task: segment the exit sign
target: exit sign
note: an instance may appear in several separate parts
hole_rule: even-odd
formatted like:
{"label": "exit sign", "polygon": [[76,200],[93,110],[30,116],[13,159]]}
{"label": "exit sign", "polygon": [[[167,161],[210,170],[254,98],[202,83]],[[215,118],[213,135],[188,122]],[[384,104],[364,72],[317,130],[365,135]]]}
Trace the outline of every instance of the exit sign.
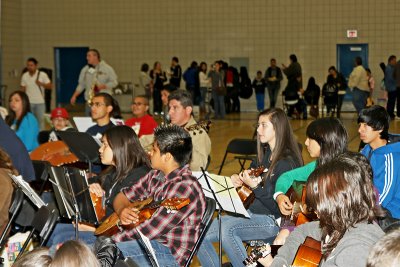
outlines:
{"label": "exit sign", "polygon": [[347,30],[347,38],[356,38],[358,37],[358,33],[357,30]]}

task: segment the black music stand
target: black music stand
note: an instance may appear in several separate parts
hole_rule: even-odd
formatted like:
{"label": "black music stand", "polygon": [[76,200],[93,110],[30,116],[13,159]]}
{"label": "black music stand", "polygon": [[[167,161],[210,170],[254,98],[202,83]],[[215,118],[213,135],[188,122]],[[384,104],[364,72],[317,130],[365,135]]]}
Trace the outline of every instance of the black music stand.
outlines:
{"label": "black music stand", "polygon": [[[206,172],[201,166],[202,175],[197,179],[200,180],[203,176],[208,188],[203,187],[203,191],[210,197],[210,192],[213,198],[217,204],[217,214],[219,233],[218,241],[219,243],[219,254],[220,266],[222,266],[222,226],[221,215],[222,211],[228,212],[237,215],[242,215],[240,216],[246,215],[242,212],[239,211],[245,209],[234,187],[228,185],[226,178],[221,182],[214,179],[206,173]],[[222,205],[217,196],[225,192],[227,192],[229,196],[229,203],[223,203]],[[219,185],[222,189],[216,191],[211,185],[210,180],[215,183]],[[240,200],[238,201],[234,201],[234,198]],[[226,205],[230,205],[230,207],[224,207]],[[234,189],[233,191],[230,189]]]}

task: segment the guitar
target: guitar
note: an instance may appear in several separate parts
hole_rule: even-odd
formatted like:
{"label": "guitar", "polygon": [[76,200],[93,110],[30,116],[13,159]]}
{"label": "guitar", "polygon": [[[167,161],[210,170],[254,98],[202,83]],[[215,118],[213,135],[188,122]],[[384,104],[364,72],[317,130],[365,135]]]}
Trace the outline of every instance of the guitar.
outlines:
{"label": "guitar", "polygon": [[47,161],[53,166],[60,166],[66,164],[74,163],[79,161],[75,154],[71,152],[66,144],[62,141],[55,141],[53,142],[48,142],[41,145],[33,151],[31,152],[30,156],[31,160]]}
{"label": "guitar", "polygon": [[308,209],[305,203],[306,201],[306,188],[304,182],[298,182],[296,180],[286,194],[289,198],[293,206],[292,213],[289,215],[282,216],[281,227],[288,226],[297,226],[303,224],[307,222],[313,221],[318,219],[315,213],[309,208]]}
{"label": "guitar", "polygon": [[94,234],[97,235],[111,236],[121,231],[133,229],[146,220],[150,219],[156,210],[160,207],[164,207],[170,210],[178,210],[188,205],[191,201],[187,198],[179,198],[175,197],[173,198],[167,199],[159,201],[153,201],[153,198],[148,198],[144,200],[140,200],[130,203],[129,208],[135,208],[139,210],[139,222],[134,224],[126,225],[120,225],[120,220],[118,216],[115,212],[111,215],[96,229]]}
{"label": "guitar", "polygon": [[[296,253],[295,257],[291,266],[312,267],[319,266],[322,257],[321,250],[321,242],[318,241],[308,236],[303,243],[299,247]],[[261,258],[268,256],[270,253],[274,257],[281,246],[279,245],[272,245],[268,249],[268,244],[264,244],[253,249],[250,254],[243,262],[246,267],[255,267],[260,266],[257,261]]]}
{"label": "guitar", "polygon": [[[244,205],[244,206],[247,210],[249,207],[253,202],[255,198],[255,196],[253,192],[249,186],[245,184],[244,184],[240,187],[239,187],[236,189],[239,196]],[[261,165],[261,166],[258,167],[254,169],[250,170],[249,175],[252,179],[258,179],[260,175],[264,172],[265,167]]]}

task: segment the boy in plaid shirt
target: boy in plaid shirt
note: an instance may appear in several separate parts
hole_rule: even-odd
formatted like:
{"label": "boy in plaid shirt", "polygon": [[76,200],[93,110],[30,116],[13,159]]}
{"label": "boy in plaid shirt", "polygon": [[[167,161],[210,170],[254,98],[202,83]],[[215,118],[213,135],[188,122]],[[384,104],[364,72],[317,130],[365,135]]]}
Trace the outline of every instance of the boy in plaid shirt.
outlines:
{"label": "boy in plaid shirt", "polygon": [[[152,197],[156,201],[174,197],[190,199],[190,204],[173,213],[169,213],[166,208],[160,207],[149,220],[145,221],[137,227],[146,237],[150,239],[160,266],[183,266],[199,236],[201,220],[206,208],[205,196],[200,185],[195,177],[193,177],[188,165],[191,159],[192,145],[190,134],[180,127],[172,126],[162,126],[155,129],[155,140],[150,155],[153,170],[143,177],[132,187],[123,189],[114,200],[114,209],[118,215],[123,225],[138,223],[138,210],[126,208],[131,201]],[[150,266],[150,262],[146,253],[136,239],[137,235],[135,229],[118,233],[112,237],[125,256],[131,258],[141,266]]]}

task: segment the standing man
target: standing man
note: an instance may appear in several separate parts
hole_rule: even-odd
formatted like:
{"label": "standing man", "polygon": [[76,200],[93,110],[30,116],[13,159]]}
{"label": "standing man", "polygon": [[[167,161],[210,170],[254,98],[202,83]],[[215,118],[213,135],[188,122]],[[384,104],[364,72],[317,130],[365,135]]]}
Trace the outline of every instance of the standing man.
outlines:
{"label": "standing man", "polygon": [[368,81],[367,73],[362,65],[362,61],[361,57],[355,57],[355,66],[353,70],[350,75],[348,84],[350,88],[353,88],[353,103],[358,115],[361,110],[365,107],[368,96],[369,98],[370,92]]}
{"label": "standing man", "polygon": [[38,70],[38,61],[34,58],[29,58],[26,65],[27,71],[22,75],[21,80],[21,90],[25,92],[28,96],[30,104],[30,107],[32,112],[38,120],[40,129],[44,129],[43,120],[45,110],[44,89],[52,89],[52,84],[49,78],[46,73]]}
{"label": "standing man", "polygon": [[[87,53],[87,59],[88,65],[82,68],[79,76],[78,85],[75,91],[70,100],[71,104],[74,105],[78,96],[85,90],[85,99],[89,105],[94,95],[99,92],[102,92],[111,94],[114,87],[118,84],[117,80],[117,76],[111,66],[101,59],[99,51],[95,49],[90,49]],[[90,114],[90,110],[89,106],[86,106],[86,114],[89,115]]]}
{"label": "standing man", "polygon": [[265,72],[264,78],[267,84],[268,91],[270,99],[270,108],[274,108],[276,104],[277,98],[280,88],[280,84],[283,78],[282,72],[280,68],[276,65],[276,60],[277,59],[273,58],[270,61],[270,66]]}
{"label": "standing man", "polygon": [[393,135],[389,134],[389,115],[383,107],[376,105],[361,110],[358,118],[360,139],[366,144],[361,153],[369,159],[373,172],[373,182],[379,194],[379,204],[389,211],[393,218],[400,219],[400,166],[398,162],[400,161],[400,136]]}
{"label": "standing man", "polygon": [[170,73],[169,72],[170,78],[169,83],[171,87],[172,90],[179,89],[180,87],[181,80],[182,76],[182,70],[180,65],[179,64],[179,60],[177,57],[173,57],[171,62]]}
{"label": "standing man", "polygon": [[190,135],[192,139],[193,147],[192,158],[190,164],[190,169],[193,171],[201,171],[201,167],[206,168],[208,161],[208,157],[211,151],[211,141],[205,129],[201,129],[200,127],[192,127],[197,124],[192,115],[193,105],[192,98],[189,92],[184,90],[176,90],[170,94],[168,98],[169,102],[169,113],[170,119],[172,124],[177,125],[184,128],[189,131]]}
{"label": "standing man", "polygon": [[396,82],[396,90],[397,108],[397,117],[400,117],[400,60],[395,64],[394,69],[394,71],[393,76]]}

